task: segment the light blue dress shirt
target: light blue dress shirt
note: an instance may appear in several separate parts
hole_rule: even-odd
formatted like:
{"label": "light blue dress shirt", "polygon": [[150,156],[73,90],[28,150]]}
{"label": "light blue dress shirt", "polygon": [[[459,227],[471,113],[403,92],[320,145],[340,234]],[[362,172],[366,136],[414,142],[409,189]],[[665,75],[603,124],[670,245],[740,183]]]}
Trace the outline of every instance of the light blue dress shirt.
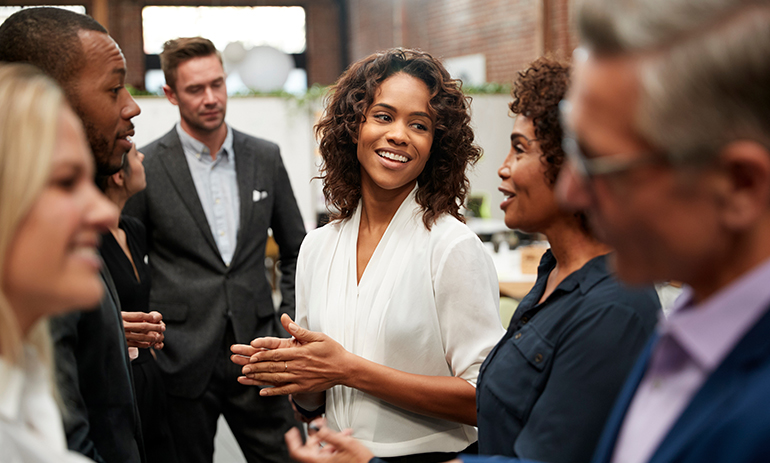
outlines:
{"label": "light blue dress shirt", "polygon": [[177,123],[176,127],[191,174],[204,212],[224,263],[229,266],[235,250],[239,223],[240,200],[239,200],[232,129],[228,126],[225,140],[215,159],[211,157],[209,148],[188,134],[182,129],[181,124]]}

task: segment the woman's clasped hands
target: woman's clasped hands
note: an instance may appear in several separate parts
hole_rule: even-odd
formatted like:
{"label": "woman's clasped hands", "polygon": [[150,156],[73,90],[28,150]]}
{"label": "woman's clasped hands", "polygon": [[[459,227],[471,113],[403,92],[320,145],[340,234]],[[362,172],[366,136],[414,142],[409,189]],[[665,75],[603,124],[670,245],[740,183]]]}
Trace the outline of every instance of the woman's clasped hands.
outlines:
{"label": "woman's clasped hands", "polygon": [[272,337],[255,338],[249,345],[236,344],[231,347],[232,355],[231,360],[242,367],[242,376],[237,379],[241,384],[273,387],[261,389],[260,395],[265,396],[284,395],[300,393],[320,392],[340,384],[344,384],[346,378],[350,376],[357,357],[345,350],[341,345],[325,334],[304,329],[295,323],[287,314],[281,316],[281,324],[293,337],[288,339]]}

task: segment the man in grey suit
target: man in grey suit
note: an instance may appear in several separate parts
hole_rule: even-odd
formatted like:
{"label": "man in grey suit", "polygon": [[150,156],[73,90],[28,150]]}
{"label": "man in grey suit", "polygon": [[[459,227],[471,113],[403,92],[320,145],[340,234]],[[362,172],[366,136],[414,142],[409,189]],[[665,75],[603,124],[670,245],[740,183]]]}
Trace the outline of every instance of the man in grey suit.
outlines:
{"label": "man in grey suit", "polygon": [[[143,221],[147,229],[152,282],[150,308],[162,313],[167,326],[164,350],[158,353],[158,363],[163,373],[168,394],[169,420],[180,460],[188,463],[212,461],[213,443],[218,417],[223,414],[249,462],[280,462],[289,461],[282,434],[294,424],[293,413],[286,398],[260,398],[259,389],[239,384],[240,368],[229,360],[231,343],[247,343],[258,336],[275,336],[281,331],[278,319],[282,313],[294,314],[294,278],[297,253],[306,232],[277,145],[233,130],[224,122],[227,100],[225,77],[220,55],[209,40],[198,37],[170,40],[164,46],[160,61],[168,84],[163,88],[170,102],[179,107],[181,121],[168,133],[144,148],[147,189],[130,200],[125,210]],[[280,249],[282,304],[276,313],[264,263],[270,229]]]}

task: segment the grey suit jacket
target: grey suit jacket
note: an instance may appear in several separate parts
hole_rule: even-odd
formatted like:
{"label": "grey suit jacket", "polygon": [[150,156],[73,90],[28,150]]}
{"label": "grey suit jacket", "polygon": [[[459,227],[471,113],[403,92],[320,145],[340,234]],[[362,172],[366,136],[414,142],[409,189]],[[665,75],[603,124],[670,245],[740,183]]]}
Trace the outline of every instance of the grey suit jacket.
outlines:
{"label": "grey suit jacket", "polygon": [[[221,344],[228,317],[232,322],[237,343],[247,343],[257,336],[275,336],[284,332],[278,320],[282,312],[294,316],[294,281],[297,255],[305,233],[303,222],[277,145],[233,130],[235,155],[240,204],[240,225],[235,252],[229,267],[223,262],[200,201],[176,129],[142,149],[148,187],[129,201],[123,211],[140,219],[147,228],[149,262],[152,281],[149,309],[162,313],[166,325],[165,346],[158,354],[158,364],[164,374],[168,393],[182,397],[195,398],[203,392],[210,379],[217,356],[224,355]],[[264,262],[269,227],[280,249],[282,303],[278,314],[274,308]]]}

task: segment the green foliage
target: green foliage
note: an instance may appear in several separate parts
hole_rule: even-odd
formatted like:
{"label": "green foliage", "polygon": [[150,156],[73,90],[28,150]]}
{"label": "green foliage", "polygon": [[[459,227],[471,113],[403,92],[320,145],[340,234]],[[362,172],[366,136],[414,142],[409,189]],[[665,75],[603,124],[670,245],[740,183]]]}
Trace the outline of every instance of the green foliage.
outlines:
{"label": "green foliage", "polygon": [[160,93],[156,93],[150,92],[146,90],[141,90],[134,87],[130,85],[126,85],[126,88],[132,96],[161,96],[164,94]]}
{"label": "green foliage", "polygon": [[[270,92],[262,92],[251,90],[244,92],[237,92],[229,97],[276,97],[294,101],[301,107],[322,99],[328,94],[330,87],[314,84],[304,94],[298,95],[281,90]],[[462,88],[464,93],[470,95],[497,94],[504,94],[509,95],[511,91],[511,84],[491,83],[486,83],[478,86],[467,85]],[[127,89],[132,96],[163,96],[163,93],[155,93],[138,89],[130,85],[126,85]]]}
{"label": "green foliage", "polygon": [[277,97],[296,102],[297,105],[301,107],[309,104],[314,101],[322,99],[327,93],[330,87],[317,84],[313,84],[304,94],[297,95],[281,90],[270,92],[262,92],[253,90],[249,90],[245,92],[238,92],[230,96],[232,97]]}
{"label": "green foliage", "polygon": [[470,85],[463,85],[463,92],[470,95],[479,94],[501,94],[510,95],[511,91],[511,85],[506,83],[501,83],[491,82],[476,86]]}

